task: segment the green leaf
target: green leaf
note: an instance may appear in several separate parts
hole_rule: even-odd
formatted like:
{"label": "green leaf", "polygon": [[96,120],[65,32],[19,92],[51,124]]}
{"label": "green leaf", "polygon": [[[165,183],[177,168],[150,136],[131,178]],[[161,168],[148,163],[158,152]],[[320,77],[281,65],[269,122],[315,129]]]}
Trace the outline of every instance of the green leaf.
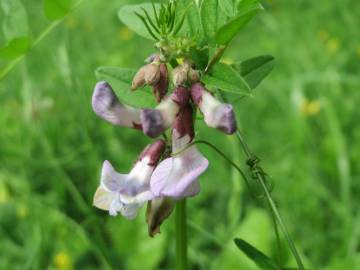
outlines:
{"label": "green leaf", "polygon": [[[119,18],[126,26],[139,35],[143,37],[151,40],[155,40],[154,38],[149,32],[146,27],[141,20],[136,14],[136,13],[140,14],[144,13],[143,9],[145,9],[148,14],[149,14],[150,18],[154,20],[154,18],[153,7],[151,3],[143,3],[145,4],[133,5],[126,5],[121,8],[118,13]],[[160,8],[160,4],[154,4],[155,7],[158,12]]]}
{"label": "green leaf", "polygon": [[259,1],[260,0],[241,0],[239,3],[237,8],[240,13],[243,13],[255,6],[260,4]]}
{"label": "green leaf", "polygon": [[273,69],[275,64],[275,58],[270,55],[262,55],[244,61],[239,64],[235,65],[238,70],[243,78],[244,78],[251,89],[255,89],[260,83],[263,80],[268,76]]}
{"label": "green leaf", "polygon": [[215,40],[217,44],[227,45],[236,35],[239,31],[243,29],[246,24],[261,10],[263,9],[261,5],[260,4],[256,4],[247,10],[229,21],[218,30],[215,35]]}
{"label": "green leaf", "polygon": [[186,12],[186,16],[184,24],[182,28],[179,33],[182,35],[193,37],[197,35],[198,35],[197,39],[201,40],[203,37],[203,32],[201,24],[200,14],[199,9],[193,0],[187,0],[183,1],[178,1],[177,4],[177,14],[181,14],[176,16],[176,21],[178,22],[181,18],[182,16],[181,11]]}
{"label": "green leaf", "polygon": [[44,9],[46,17],[51,20],[57,20],[62,18],[68,14],[71,8],[71,0],[44,0]]}
{"label": "green leaf", "polygon": [[249,258],[259,267],[264,270],[279,270],[279,268],[275,262],[270,258],[260,251],[247,242],[241,239],[235,239],[234,241],[237,247]]}
{"label": "green leaf", "polygon": [[250,92],[250,88],[244,80],[237,71],[230,66],[222,63],[217,63],[219,64],[214,65],[209,74],[205,75],[201,80],[211,89],[217,89],[239,95],[249,95]]}
{"label": "green leaf", "polygon": [[218,18],[219,13],[218,0],[203,0],[201,7],[200,14],[201,18],[201,22],[203,29],[205,37],[207,37],[208,40],[212,38],[215,34],[217,29],[218,29],[218,22],[219,16]]}
{"label": "green leaf", "polygon": [[13,39],[7,43],[4,47],[0,48],[0,58],[7,59],[13,59],[18,57],[19,56],[24,54],[29,50],[30,46],[30,41],[28,37],[21,37]]}
{"label": "green leaf", "polygon": [[147,108],[153,107],[156,105],[155,98],[152,96],[150,87],[146,87],[139,89],[135,91],[131,91],[130,88],[132,80],[135,75],[137,71],[134,69],[123,68],[117,67],[99,67],[95,72],[97,79],[106,81],[110,83],[117,94],[120,100],[129,105],[138,107]]}
{"label": "green leaf", "polygon": [[235,5],[235,0],[221,0],[221,4],[220,7],[228,17],[232,17],[235,16],[236,12]]}

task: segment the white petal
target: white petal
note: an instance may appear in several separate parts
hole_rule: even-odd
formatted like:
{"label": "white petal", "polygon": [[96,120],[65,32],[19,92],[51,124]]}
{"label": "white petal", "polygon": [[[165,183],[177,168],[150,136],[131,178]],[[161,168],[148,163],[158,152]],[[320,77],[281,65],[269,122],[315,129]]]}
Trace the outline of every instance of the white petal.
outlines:
{"label": "white petal", "polygon": [[101,186],[96,190],[96,192],[93,199],[93,205],[98,208],[102,210],[109,211],[110,209],[110,207],[114,200],[116,200],[117,196],[116,193],[108,191]]}
{"label": "white petal", "polygon": [[101,176],[101,184],[106,190],[110,191],[117,192],[126,187],[126,183],[129,175],[117,173],[109,161],[105,161],[103,165]]}

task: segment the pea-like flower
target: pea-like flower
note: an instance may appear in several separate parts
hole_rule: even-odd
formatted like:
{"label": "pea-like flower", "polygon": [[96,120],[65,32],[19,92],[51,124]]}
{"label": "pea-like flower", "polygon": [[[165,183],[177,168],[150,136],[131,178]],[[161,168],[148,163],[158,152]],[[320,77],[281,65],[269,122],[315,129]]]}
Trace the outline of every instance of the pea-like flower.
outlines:
{"label": "pea-like flower", "polygon": [[141,115],[141,121],[144,133],[149,136],[154,138],[160,135],[167,129],[171,127],[174,121],[179,112],[189,101],[189,91],[185,88],[179,85],[173,92],[170,96],[166,98],[154,109],[146,109],[142,110]]}
{"label": "pea-like flower", "polygon": [[107,82],[101,81],[96,84],[93,95],[92,100],[92,105],[93,109],[98,116],[111,123],[115,125],[132,128],[138,129],[142,129],[140,114],[142,110],[122,104],[117,97],[112,88]]}
{"label": "pea-like flower", "polygon": [[218,129],[222,131],[227,134],[232,134],[236,131],[237,127],[236,123],[235,116],[232,105],[222,103],[215,98],[211,93],[206,90],[202,83],[194,83],[191,88],[191,98],[193,102],[197,105],[204,116],[204,120],[206,124],[210,127]]}
{"label": "pea-like flower", "polygon": [[194,138],[193,119],[193,113],[191,105],[189,103],[181,112],[176,119],[173,126],[172,141],[172,151],[175,156],[163,160],[156,168],[151,177],[151,190],[155,196],[165,196],[180,199],[186,197],[195,196],[200,190],[200,186],[197,178],[208,168],[208,160],[199,152],[195,146],[188,147]]}
{"label": "pea-like flower", "polygon": [[123,174],[117,173],[109,162],[105,161],[102,169],[100,185],[97,190],[94,197],[93,204],[98,208],[104,210],[109,211],[110,215],[116,215],[120,212],[125,217],[129,219],[135,218],[139,209],[144,205],[144,203],[154,198],[153,194],[150,190],[150,182],[151,176],[165,149],[166,143],[162,140],[157,140],[154,144],[148,145],[140,155],[138,160],[129,174]]}

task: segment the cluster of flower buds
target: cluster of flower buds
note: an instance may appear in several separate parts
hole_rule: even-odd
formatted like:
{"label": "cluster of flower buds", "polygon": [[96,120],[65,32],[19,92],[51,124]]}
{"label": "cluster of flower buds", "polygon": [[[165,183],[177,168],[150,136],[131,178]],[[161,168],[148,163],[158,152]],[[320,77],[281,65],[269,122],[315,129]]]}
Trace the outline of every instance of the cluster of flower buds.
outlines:
{"label": "cluster of flower buds", "polygon": [[[148,203],[146,218],[149,228],[149,234],[153,236],[160,231],[160,225],[171,213],[177,200],[194,196],[200,192],[199,176],[208,168],[208,161],[198,150],[195,145],[191,145],[195,137],[194,126],[194,108],[198,107],[200,111],[204,116],[205,123],[210,127],[218,129],[228,134],[236,132],[236,123],[232,106],[220,102],[208,91],[200,81],[200,72],[194,70],[190,61],[186,61],[174,69],[172,74],[174,89],[172,93],[167,95],[169,84],[169,75],[166,63],[161,63],[158,56],[154,55],[149,59],[149,63],[140,69],[134,77],[132,85],[133,91],[145,85],[152,86],[154,95],[159,104],[154,109],[146,108],[134,108],[121,103],[111,87],[107,82],[100,82],[96,84],[92,100],[93,109],[98,116],[115,125],[141,130],[146,135],[152,138],[157,138],[171,128],[171,140],[167,141],[158,138],[155,142],[147,146],[139,156],[129,174],[121,174],[115,171],[110,162],[105,161],[102,168],[100,184],[94,196],[94,205],[103,210],[109,211],[110,215],[115,215],[119,213],[126,218],[131,219],[135,218],[139,210],[144,204]],[[166,150],[171,147],[171,151]]]}

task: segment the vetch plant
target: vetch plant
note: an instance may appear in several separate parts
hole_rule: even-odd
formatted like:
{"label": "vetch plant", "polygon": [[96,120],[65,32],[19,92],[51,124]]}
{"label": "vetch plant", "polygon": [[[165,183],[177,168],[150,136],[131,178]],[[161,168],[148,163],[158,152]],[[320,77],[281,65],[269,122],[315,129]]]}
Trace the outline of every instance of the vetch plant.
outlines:
{"label": "vetch plant", "polygon": [[[186,214],[186,198],[198,195],[200,191],[199,178],[209,165],[208,161],[197,148],[197,144],[204,144],[212,148],[241,174],[251,192],[255,182],[262,190],[262,194],[267,200],[274,222],[276,234],[279,226],[285,237],[300,269],[304,269],[301,259],[271,196],[265,173],[259,164],[259,160],[249,149],[241,133],[237,128],[236,117],[230,100],[236,101],[242,97],[251,95],[251,91],[269,74],[273,67],[274,59],[270,56],[259,56],[231,66],[220,61],[224,52],[238,32],[263,8],[257,0],[211,0],[195,1],[189,0],[177,1],[173,0],[166,4],[150,3],[126,6],[120,10],[119,17],[128,27],[140,35],[153,41],[156,51],[145,60],[146,64],[137,70],[111,67],[101,67],[97,69],[97,77],[102,80],[95,85],[92,101],[93,110],[100,117],[114,125],[138,130],[147,136],[155,139],[153,143],[145,147],[128,174],[119,173],[112,166],[109,161],[105,161],[102,168],[100,183],[94,197],[94,205],[114,216],[119,214],[128,219],[136,218],[139,208],[147,204],[146,218],[150,237],[160,232],[160,227],[176,206],[176,239],[177,269],[187,269]],[[207,126],[218,130],[226,135],[236,134],[247,157],[246,163],[249,167],[253,182],[249,181],[241,168],[210,142],[196,140],[194,126],[197,114],[201,114]],[[237,239],[236,244],[244,253],[263,269],[284,269],[282,265],[274,261],[243,240]],[[113,89],[111,83],[121,84],[123,88]]]}

